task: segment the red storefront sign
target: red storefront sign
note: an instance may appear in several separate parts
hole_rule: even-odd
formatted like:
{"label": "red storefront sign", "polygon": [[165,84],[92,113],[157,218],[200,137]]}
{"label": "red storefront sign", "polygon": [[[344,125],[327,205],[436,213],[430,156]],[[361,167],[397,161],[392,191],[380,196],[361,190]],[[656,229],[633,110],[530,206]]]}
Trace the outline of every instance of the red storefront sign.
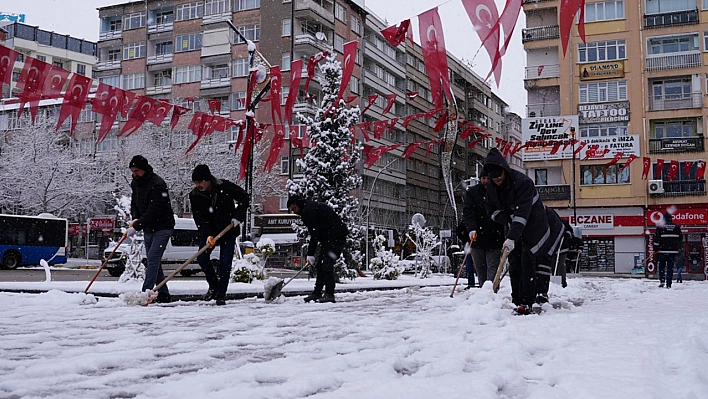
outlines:
{"label": "red storefront sign", "polygon": [[114,219],[112,218],[91,218],[90,221],[90,229],[93,230],[102,230],[113,229],[114,227]]}
{"label": "red storefront sign", "polygon": [[[672,215],[674,223],[680,226],[708,225],[708,209],[704,207],[702,208],[690,208],[676,209],[674,214]],[[647,227],[655,227],[662,219],[665,212],[666,214],[666,209],[651,209],[647,211]]]}

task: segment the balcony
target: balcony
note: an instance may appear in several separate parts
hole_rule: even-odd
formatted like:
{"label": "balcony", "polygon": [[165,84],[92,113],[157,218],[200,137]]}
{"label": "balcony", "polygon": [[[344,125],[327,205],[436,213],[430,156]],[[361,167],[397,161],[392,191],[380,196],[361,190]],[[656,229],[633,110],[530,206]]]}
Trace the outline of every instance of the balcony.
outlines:
{"label": "balcony", "polygon": [[673,55],[657,56],[647,56],[646,63],[646,71],[655,71],[669,69],[681,69],[699,67],[701,66],[701,53],[697,51],[695,52],[685,53],[681,53]]}
{"label": "balcony", "polygon": [[167,54],[162,54],[150,56],[147,57],[147,64],[150,65],[162,63],[168,63],[172,62],[173,58],[173,53],[165,53]]}
{"label": "balcony", "polygon": [[100,41],[105,40],[120,39],[122,36],[122,30],[113,30],[109,31],[99,32],[99,39]]}
{"label": "balcony", "polygon": [[533,117],[556,116],[560,116],[560,105],[559,101],[554,103],[543,103],[531,104],[527,105],[527,117],[531,118]]}
{"label": "balcony", "polygon": [[166,85],[161,85],[149,87],[146,90],[146,95],[154,95],[159,94],[170,93],[171,91],[172,85],[170,84],[164,84]]}
{"label": "balcony", "polygon": [[559,64],[547,64],[549,65],[529,66],[525,67],[525,80],[529,80],[551,78],[555,78],[560,77],[560,68]]}
{"label": "balcony", "polygon": [[702,108],[703,106],[702,99],[703,95],[699,92],[697,93],[691,93],[678,97],[673,95],[669,96],[653,96],[649,98],[649,111],[661,111],[666,110],[687,109]]}
{"label": "balcony", "polygon": [[225,21],[232,20],[232,12],[229,8],[228,10],[219,11],[211,13],[208,15],[205,14],[202,19],[203,23],[216,23]]}
{"label": "balcony", "polygon": [[333,24],[334,22],[333,3],[325,0],[294,0],[294,6],[295,16],[297,17],[301,16],[317,22],[326,22]]}
{"label": "balcony", "polygon": [[113,61],[108,61],[98,62],[97,65],[97,70],[102,71],[104,70],[117,69],[121,67],[121,60],[111,60]]}
{"label": "balcony", "polygon": [[559,39],[559,25],[552,25],[550,26],[546,26],[531,28],[526,28],[522,30],[522,42],[525,43],[535,41],[551,39]]}
{"label": "balcony", "polygon": [[698,9],[691,10],[687,10],[665,13],[644,15],[644,28],[647,29],[658,28],[670,26],[675,26],[695,24],[699,24]]}
{"label": "balcony", "polygon": [[663,138],[658,139],[654,138],[649,138],[649,154],[666,153],[704,152],[704,136],[693,136],[691,137]]}
{"label": "balcony", "polygon": [[222,87],[229,87],[231,84],[231,77],[223,77],[221,78],[202,79],[201,84],[201,89],[215,88]]}
{"label": "balcony", "polygon": [[663,184],[664,192],[660,194],[650,194],[653,196],[669,197],[688,196],[702,196],[706,194],[706,180],[674,180],[670,182],[664,181]]}
{"label": "balcony", "polygon": [[293,112],[296,116],[299,113],[307,115],[313,116],[315,115],[317,111],[317,107],[315,105],[308,103],[296,103],[294,106]]}
{"label": "balcony", "polygon": [[148,33],[157,33],[161,32],[172,31],[173,29],[173,22],[169,22],[165,23],[161,23],[148,26]]}
{"label": "balcony", "polygon": [[300,34],[295,36],[294,46],[302,45],[306,45],[311,47],[317,51],[314,52],[328,51],[329,47],[327,43],[324,41],[317,40],[314,35],[308,33],[304,34]]}

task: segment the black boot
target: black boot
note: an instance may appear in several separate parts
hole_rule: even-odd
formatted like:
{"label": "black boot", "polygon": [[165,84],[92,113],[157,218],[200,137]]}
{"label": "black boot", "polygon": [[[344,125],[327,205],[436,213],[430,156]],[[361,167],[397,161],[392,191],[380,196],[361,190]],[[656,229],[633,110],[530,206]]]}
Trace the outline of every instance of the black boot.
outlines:
{"label": "black boot", "polygon": [[157,298],[153,301],[156,303],[170,303],[171,301],[171,296],[169,293],[165,293],[159,292]]}
{"label": "black boot", "polygon": [[317,302],[322,303],[336,303],[334,295],[329,294],[325,294],[323,297],[318,299]]}
{"label": "black boot", "polygon": [[202,300],[205,301],[210,301],[215,298],[216,294],[216,290],[212,288],[209,288],[207,292],[203,295]]}
{"label": "black boot", "polygon": [[535,303],[540,304],[546,303],[549,301],[548,296],[547,294],[542,293],[538,293],[535,299]]}
{"label": "black boot", "polygon": [[322,294],[313,292],[313,293],[305,297],[304,300],[307,304],[308,303],[312,301],[316,301],[319,300],[322,296]]}
{"label": "black boot", "polygon": [[217,295],[216,298],[216,304],[217,306],[221,306],[226,304],[225,300],[225,296],[223,295]]}

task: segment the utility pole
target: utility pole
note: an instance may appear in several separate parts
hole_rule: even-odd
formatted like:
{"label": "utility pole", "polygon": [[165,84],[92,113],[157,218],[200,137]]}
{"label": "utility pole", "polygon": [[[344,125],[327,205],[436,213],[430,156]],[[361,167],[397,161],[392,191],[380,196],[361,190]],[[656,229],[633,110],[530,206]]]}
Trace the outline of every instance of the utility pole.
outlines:
{"label": "utility pole", "polygon": [[571,126],[570,128],[571,136],[572,152],[571,156],[572,156],[571,160],[572,176],[572,196],[573,218],[573,225],[577,224],[577,214],[576,191],[576,177],[575,156],[575,152],[576,132],[575,127]]}

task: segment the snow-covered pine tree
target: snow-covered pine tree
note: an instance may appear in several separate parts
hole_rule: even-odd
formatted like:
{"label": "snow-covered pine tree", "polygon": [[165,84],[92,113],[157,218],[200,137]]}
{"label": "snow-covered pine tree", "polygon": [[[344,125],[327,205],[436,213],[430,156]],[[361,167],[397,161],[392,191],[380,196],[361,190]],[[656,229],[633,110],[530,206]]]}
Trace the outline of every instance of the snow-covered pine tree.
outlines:
{"label": "snow-covered pine tree", "polygon": [[[338,105],[332,106],[337,97],[342,79],[342,65],[332,53],[318,65],[323,76],[318,77],[322,90],[322,100],[314,118],[297,115],[298,119],[307,126],[307,130],[312,146],[304,157],[296,161],[298,166],[303,172],[303,178],[297,181],[289,180],[286,186],[290,195],[298,195],[304,198],[327,204],[332,207],[349,229],[349,234],[343,256],[336,262],[337,277],[357,275],[349,272],[349,269],[355,269],[361,265],[361,242],[363,235],[361,224],[357,219],[358,199],[351,194],[362,185],[361,176],[356,172],[362,148],[361,143],[353,143],[351,128],[359,121],[360,111],[358,107],[346,108],[345,100],[340,100]],[[295,227],[299,237],[304,237],[307,229],[301,225]]]}

